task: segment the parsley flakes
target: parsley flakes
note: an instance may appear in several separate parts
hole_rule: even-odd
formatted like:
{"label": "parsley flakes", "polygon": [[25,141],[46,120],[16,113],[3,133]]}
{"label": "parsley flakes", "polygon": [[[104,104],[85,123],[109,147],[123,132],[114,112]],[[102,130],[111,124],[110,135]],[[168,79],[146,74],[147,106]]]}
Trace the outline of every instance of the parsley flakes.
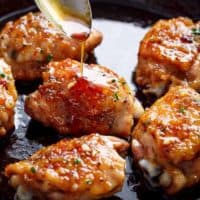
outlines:
{"label": "parsley flakes", "polygon": [[85,184],[91,185],[93,183],[91,179],[87,179],[85,182],[87,183]]}
{"label": "parsley flakes", "polygon": [[53,57],[50,53],[47,57],[47,62],[50,62],[53,58]]}
{"label": "parsley flakes", "polygon": [[113,97],[114,99],[114,101],[118,101],[119,99],[119,97],[117,93],[114,93]]}
{"label": "parsley flakes", "polygon": [[30,170],[34,175],[36,173],[36,169],[33,167],[31,167]]}
{"label": "parsley flakes", "polygon": [[5,78],[6,75],[4,73],[0,73],[0,76],[1,78]]}
{"label": "parsley flakes", "polygon": [[185,114],[186,110],[184,107],[180,107],[179,110],[180,113]]}
{"label": "parsley flakes", "polygon": [[80,164],[81,162],[81,160],[77,158],[77,159],[74,160],[74,164]]}
{"label": "parsley flakes", "polygon": [[192,34],[196,36],[200,36],[200,27],[198,28],[193,28],[192,30]]}

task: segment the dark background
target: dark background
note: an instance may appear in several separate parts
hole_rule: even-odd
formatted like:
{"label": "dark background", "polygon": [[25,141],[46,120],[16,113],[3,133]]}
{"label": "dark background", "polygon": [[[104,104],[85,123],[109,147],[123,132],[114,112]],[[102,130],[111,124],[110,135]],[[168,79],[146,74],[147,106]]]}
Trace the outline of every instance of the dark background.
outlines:
{"label": "dark background", "polygon": [[[126,5],[133,6],[133,7],[150,11],[163,16],[166,17],[180,16],[181,15],[187,16],[197,20],[198,19],[200,19],[200,1],[198,0],[90,0],[92,4],[94,2],[113,3],[111,4]],[[0,15],[7,13],[12,10],[17,9],[29,6],[34,4],[34,0],[0,0]]]}

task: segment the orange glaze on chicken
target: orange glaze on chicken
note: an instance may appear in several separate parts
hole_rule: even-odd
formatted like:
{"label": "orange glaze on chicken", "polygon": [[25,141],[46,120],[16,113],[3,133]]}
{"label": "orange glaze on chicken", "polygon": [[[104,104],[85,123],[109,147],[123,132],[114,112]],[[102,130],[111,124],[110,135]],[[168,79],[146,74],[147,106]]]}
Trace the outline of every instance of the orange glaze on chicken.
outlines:
{"label": "orange glaze on chicken", "polygon": [[139,51],[138,56],[138,64],[136,70],[136,81],[145,93],[153,93],[159,96],[163,94],[168,87],[172,82],[178,84],[183,81],[188,81],[189,85],[200,92],[200,36],[196,35],[194,30],[200,30],[200,24],[194,24],[193,21],[187,18],[180,17],[176,18],[167,20],[160,20],[150,29],[141,42]]}
{"label": "orange glaze on chicken", "polygon": [[65,200],[87,200],[98,199],[109,196],[118,191],[120,191],[124,181],[125,175],[125,160],[116,152],[125,153],[130,145],[124,140],[109,136],[101,136],[97,134],[92,134],[80,138],[68,140],[64,139],[56,144],[43,148],[26,160],[13,164],[8,165],[5,170],[6,176],[10,177],[10,182],[13,187],[18,189],[16,197],[20,198],[24,195],[29,196],[28,200],[34,197],[38,199]]}
{"label": "orange glaze on chicken", "polygon": [[[29,13],[24,16],[13,22],[13,21],[8,22],[3,29],[0,34],[0,53],[4,58],[12,67],[12,69],[15,79],[24,80],[32,80],[40,78],[42,73],[46,69],[45,66],[49,61],[54,60],[56,61],[68,58],[71,58],[79,60],[81,59],[81,46],[79,42],[70,38],[66,36],[61,32],[40,13]],[[94,29],[86,41],[85,48],[85,55],[90,52],[94,50],[94,48],[100,44],[102,40],[102,34]]]}
{"label": "orange glaze on chicken", "polygon": [[17,93],[15,87],[14,80],[12,75],[10,66],[5,63],[3,59],[0,59],[0,137],[5,135],[9,130],[13,128],[14,124],[14,111],[15,105],[17,98]]}
{"label": "orange glaze on chicken", "polygon": [[31,117],[43,123],[44,125],[53,127],[61,133],[66,134],[87,134],[93,131],[103,134],[111,134],[125,137],[129,136],[133,122],[134,115],[138,117],[143,111],[143,109],[136,99],[134,98],[132,93],[124,79],[112,71],[104,67],[97,65],[84,65],[83,76],[81,76],[80,69],[80,63],[70,59],[58,62],[52,62],[47,66],[48,71],[43,74],[44,84],[39,87],[38,91],[35,92],[28,96],[25,103],[25,110]]}
{"label": "orange glaze on chicken", "polygon": [[132,144],[132,150],[135,158],[138,162],[140,166],[151,180],[158,180],[158,184],[162,186],[166,191],[167,193],[172,194],[178,192],[184,188],[194,185],[200,182],[200,106],[200,95],[192,89],[187,86],[177,86],[170,89],[170,90],[165,96],[160,99],[151,107],[145,111],[134,130],[132,136],[133,137]]}

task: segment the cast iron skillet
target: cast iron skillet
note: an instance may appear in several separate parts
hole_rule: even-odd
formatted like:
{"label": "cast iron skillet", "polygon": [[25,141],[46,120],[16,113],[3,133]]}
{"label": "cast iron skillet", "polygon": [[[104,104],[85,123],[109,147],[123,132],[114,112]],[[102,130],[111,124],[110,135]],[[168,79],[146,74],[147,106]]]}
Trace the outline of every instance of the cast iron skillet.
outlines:
{"label": "cast iron skillet", "polygon": [[[152,98],[146,99],[134,83],[134,70],[137,60],[137,54],[139,42],[147,30],[149,26],[159,19],[170,15],[172,14],[166,12],[163,16],[136,9],[132,3],[133,2],[137,2],[137,0],[131,0],[127,1],[123,0],[117,0],[115,1],[109,0],[107,4],[99,2],[102,0],[91,0],[94,18],[94,26],[99,29],[104,33],[104,40],[101,46],[96,49],[95,54],[90,55],[88,61],[90,63],[98,63],[110,67],[119,74],[124,76],[132,88],[138,90],[137,93],[138,98],[142,101],[143,105],[148,106],[153,102]],[[30,119],[24,112],[24,102],[25,96],[36,89],[37,89],[39,83],[37,82],[30,84],[17,82],[16,84],[19,96],[16,109],[15,129],[10,132],[6,137],[0,140],[0,200],[14,200],[14,190],[9,186],[8,181],[3,174],[4,167],[8,164],[20,160],[25,159],[43,146],[46,146],[55,143],[62,138],[52,129],[43,127],[41,124]],[[153,190],[147,185],[137,168],[132,161],[131,152],[127,158],[126,180],[122,192],[116,194],[108,200],[150,200],[148,199],[159,200],[197,200],[200,196],[200,188],[196,187],[181,193],[174,197],[166,197],[161,190]],[[2,27],[7,21],[12,20],[30,11],[35,11],[36,8],[32,0],[17,0],[13,1],[5,0],[0,0],[0,27]],[[162,13],[161,10],[157,10],[157,13]],[[151,10],[152,7],[146,8],[145,9]],[[153,1],[146,1],[152,4]],[[144,3],[145,1],[140,1]],[[191,1],[191,6],[193,5]]]}

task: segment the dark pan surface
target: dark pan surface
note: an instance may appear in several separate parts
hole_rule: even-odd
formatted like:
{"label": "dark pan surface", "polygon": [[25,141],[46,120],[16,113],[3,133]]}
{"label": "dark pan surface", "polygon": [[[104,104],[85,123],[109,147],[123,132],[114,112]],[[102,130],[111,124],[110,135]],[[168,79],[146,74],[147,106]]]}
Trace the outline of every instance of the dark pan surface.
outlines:
{"label": "dark pan surface", "polygon": [[200,19],[200,5],[199,0],[169,0],[120,0],[90,0],[93,2],[101,2],[113,4],[118,5],[125,5],[130,6],[135,8],[139,8],[143,10],[145,10],[167,17],[181,16],[182,15],[186,16],[191,17],[194,19]]}
{"label": "dark pan surface", "polygon": [[[134,68],[137,61],[137,54],[139,43],[151,24],[162,17],[132,8],[123,6],[121,7],[109,4],[110,5],[99,3],[92,3],[94,18],[93,26],[103,32],[104,36],[103,44],[95,50],[95,54],[89,57],[88,62],[94,63],[95,62],[109,67],[121,75],[125,77],[133,89],[137,89],[133,81]],[[24,159],[43,146],[49,145],[55,143],[62,138],[51,129],[43,127],[41,124],[30,119],[24,112],[24,100],[27,94],[37,89],[39,83],[30,84],[20,83],[16,83],[19,95],[16,110],[15,129],[5,138],[0,140],[0,200],[14,200],[14,191],[10,188],[7,180],[3,174],[4,167],[9,163]],[[132,163],[130,154],[127,158],[126,180],[122,191],[109,199],[110,200],[150,200],[148,199],[157,200],[197,200],[200,196],[200,192],[199,188],[184,192],[176,197],[165,197],[160,190],[155,191],[149,190],[136,168]],[[20,5],[26,9],[16,10],[6,15],[7,10],[0,10],[0,13],[4,13],[0,19],[0,24],[1,28],[8,20],[11,20],[32,10],[37,9],[33,6],[29,8],[30,4],[24,1],[25,3]],[[143,97],[139,91],[138,96],[145,106],[150,104],[148,100]],[[16,1],[16,6],[10,1],[12,9],[19,8],[18,3],[21,1]]]}

